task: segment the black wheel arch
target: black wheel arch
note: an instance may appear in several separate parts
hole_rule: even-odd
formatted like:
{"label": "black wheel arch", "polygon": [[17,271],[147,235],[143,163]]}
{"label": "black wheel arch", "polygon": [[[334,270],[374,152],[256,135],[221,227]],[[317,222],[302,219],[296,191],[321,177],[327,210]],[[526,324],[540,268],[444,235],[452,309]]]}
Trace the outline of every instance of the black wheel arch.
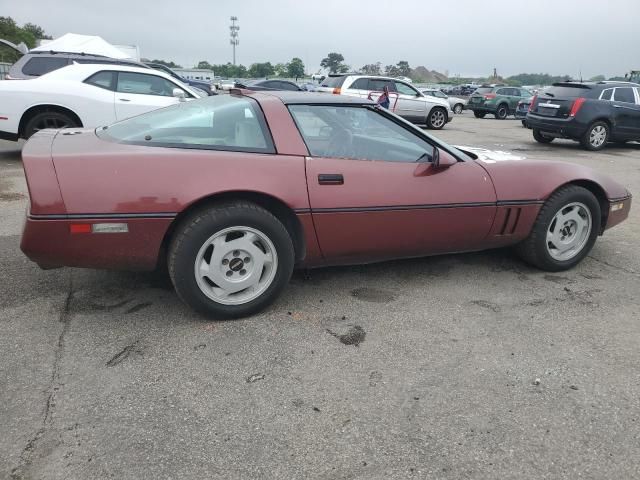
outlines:
{"label": "black wheel arch", "polygon": [[175,217],[164,235],[158,255],[157,265],[160,265],[166,253],[174,233],[183,220],[197,211],[207,209],[221,203],[233,201],[249,201],[265,209],[275,216],[284,226],[290,234],[294,248],[296,264],[306,258],[306,245],[303,227],[294,210],[278,198],[264,193],[240,190],[217,193],[201,198],[194,202],[184,209]]}
{"label": "black wheel arch", "polygon": [[59,105],[45,104],[33,106],[24,112],[20,120],[18,130],[18,135],[22,138],[24,137],[25,129],[29,121],[36,115],[46,112],[58,112],[67,115],[75,121],[79,127],[83,127],[83,122],[77,114],[70,109]]}

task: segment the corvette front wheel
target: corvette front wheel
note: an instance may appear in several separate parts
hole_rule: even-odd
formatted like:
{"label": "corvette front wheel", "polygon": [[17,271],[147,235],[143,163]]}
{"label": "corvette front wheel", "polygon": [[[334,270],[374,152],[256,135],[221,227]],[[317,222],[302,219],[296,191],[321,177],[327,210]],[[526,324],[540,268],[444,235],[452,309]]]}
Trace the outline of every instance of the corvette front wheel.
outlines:
{"label": "corvette front wheel", "polygon": [[219,205],[194,213],[180,224],[170,245],[168,259],[169,273],[177,293],[184,302],[196,310],[214,318],[235,318],[250,315],[263,309],[276,299],[291,278],[294,262],[294,250],[291,238],[283,224],[271,213],[259,206],[248,202],[233,202]]}
{"label": "corvette front wheel", "polygon": [[569,185],[552,194],[541,209],[529,237],[516,247],[517,254],[527,262],[543,270],[550,271],[560,271],[570,269],[586,257],[592,248],[600,231],[601,221],[601,211],[599,202],[589,190],[575,185]]}

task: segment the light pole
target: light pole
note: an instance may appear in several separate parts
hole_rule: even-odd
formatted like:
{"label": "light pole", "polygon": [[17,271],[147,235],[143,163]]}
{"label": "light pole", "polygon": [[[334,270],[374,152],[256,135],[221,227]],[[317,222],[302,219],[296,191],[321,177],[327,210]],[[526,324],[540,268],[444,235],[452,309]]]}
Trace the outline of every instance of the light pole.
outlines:
{"label": "light pole", "polygon": [[239,43],[238,32],[240,28],[236,23],[238,21],[238,17],[234,16],[231,16],[230,19],[232,23],[229,28],[230,28],[230,42],[233,47],[233,65],[236,66],[236,47]]}

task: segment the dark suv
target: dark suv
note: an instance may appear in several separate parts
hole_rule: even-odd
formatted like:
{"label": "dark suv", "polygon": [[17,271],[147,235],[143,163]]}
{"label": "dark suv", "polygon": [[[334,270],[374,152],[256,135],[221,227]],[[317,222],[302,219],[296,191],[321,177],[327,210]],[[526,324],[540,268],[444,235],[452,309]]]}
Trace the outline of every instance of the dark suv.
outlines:
{"label": "dark suv", "polygon": [[533,130],[533,136],[539,143],[550,143],[556,137],[572,139],[580,142],[583,147],[589,150],[601,150],[609,141],[621,143],[631,140],[640,140],[640,85],[627,82],[587,82],[583,83],[573,82],[555,83],[539,95],[534,97],[525,121]]}
{"label": "dark suv", "polygon": [[492,114],[498,119],[504,119],[510,114],[515,114],[518,102],[523,99],[531,97],[532,93],[525,89],[517,87],[497,86],[493,86],[483,85],[475,90],[469,99],[466,108],[473,111],[476,118],[483,118],[487,113]]}
{"label": "dark suv", "polygon": [[12,65],[6,77],[7,80],[15,80],[32,79],[74,63],[85,63],[98,64],[102,63],[148,68],[147,66],[139,62],[132,60],[122,60],[103,56],[78,53],[70,53],[46,51],[30,52],[21,57],[17,62]]}

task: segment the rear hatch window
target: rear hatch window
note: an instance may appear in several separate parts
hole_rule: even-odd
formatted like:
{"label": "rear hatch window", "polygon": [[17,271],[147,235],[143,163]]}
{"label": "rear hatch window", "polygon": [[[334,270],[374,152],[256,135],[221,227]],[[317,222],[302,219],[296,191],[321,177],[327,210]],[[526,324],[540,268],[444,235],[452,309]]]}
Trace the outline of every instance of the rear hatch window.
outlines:
{"label": "rear hatch window", "polygon": [[536,114],[541,116],[567,118],[569,115],[575,99],[580,97],[589,98],[594,97],[594,91],[587,85],[578,84],[574,85],[555,85],[546,89],[539,94],[534,106],[531,111]]}
{"label": "rear hatch window", "polygon": [[31,76],[40,76],[68,65],[68,58],[62,57],[35,57],[27,61],[22,70],[23,74]]}
{"label": "rear hatch window", "polygon": [[479,87],[472,93],[477,94],[483,94],[490,93],[494,90],[493,89],[492,87]]}

